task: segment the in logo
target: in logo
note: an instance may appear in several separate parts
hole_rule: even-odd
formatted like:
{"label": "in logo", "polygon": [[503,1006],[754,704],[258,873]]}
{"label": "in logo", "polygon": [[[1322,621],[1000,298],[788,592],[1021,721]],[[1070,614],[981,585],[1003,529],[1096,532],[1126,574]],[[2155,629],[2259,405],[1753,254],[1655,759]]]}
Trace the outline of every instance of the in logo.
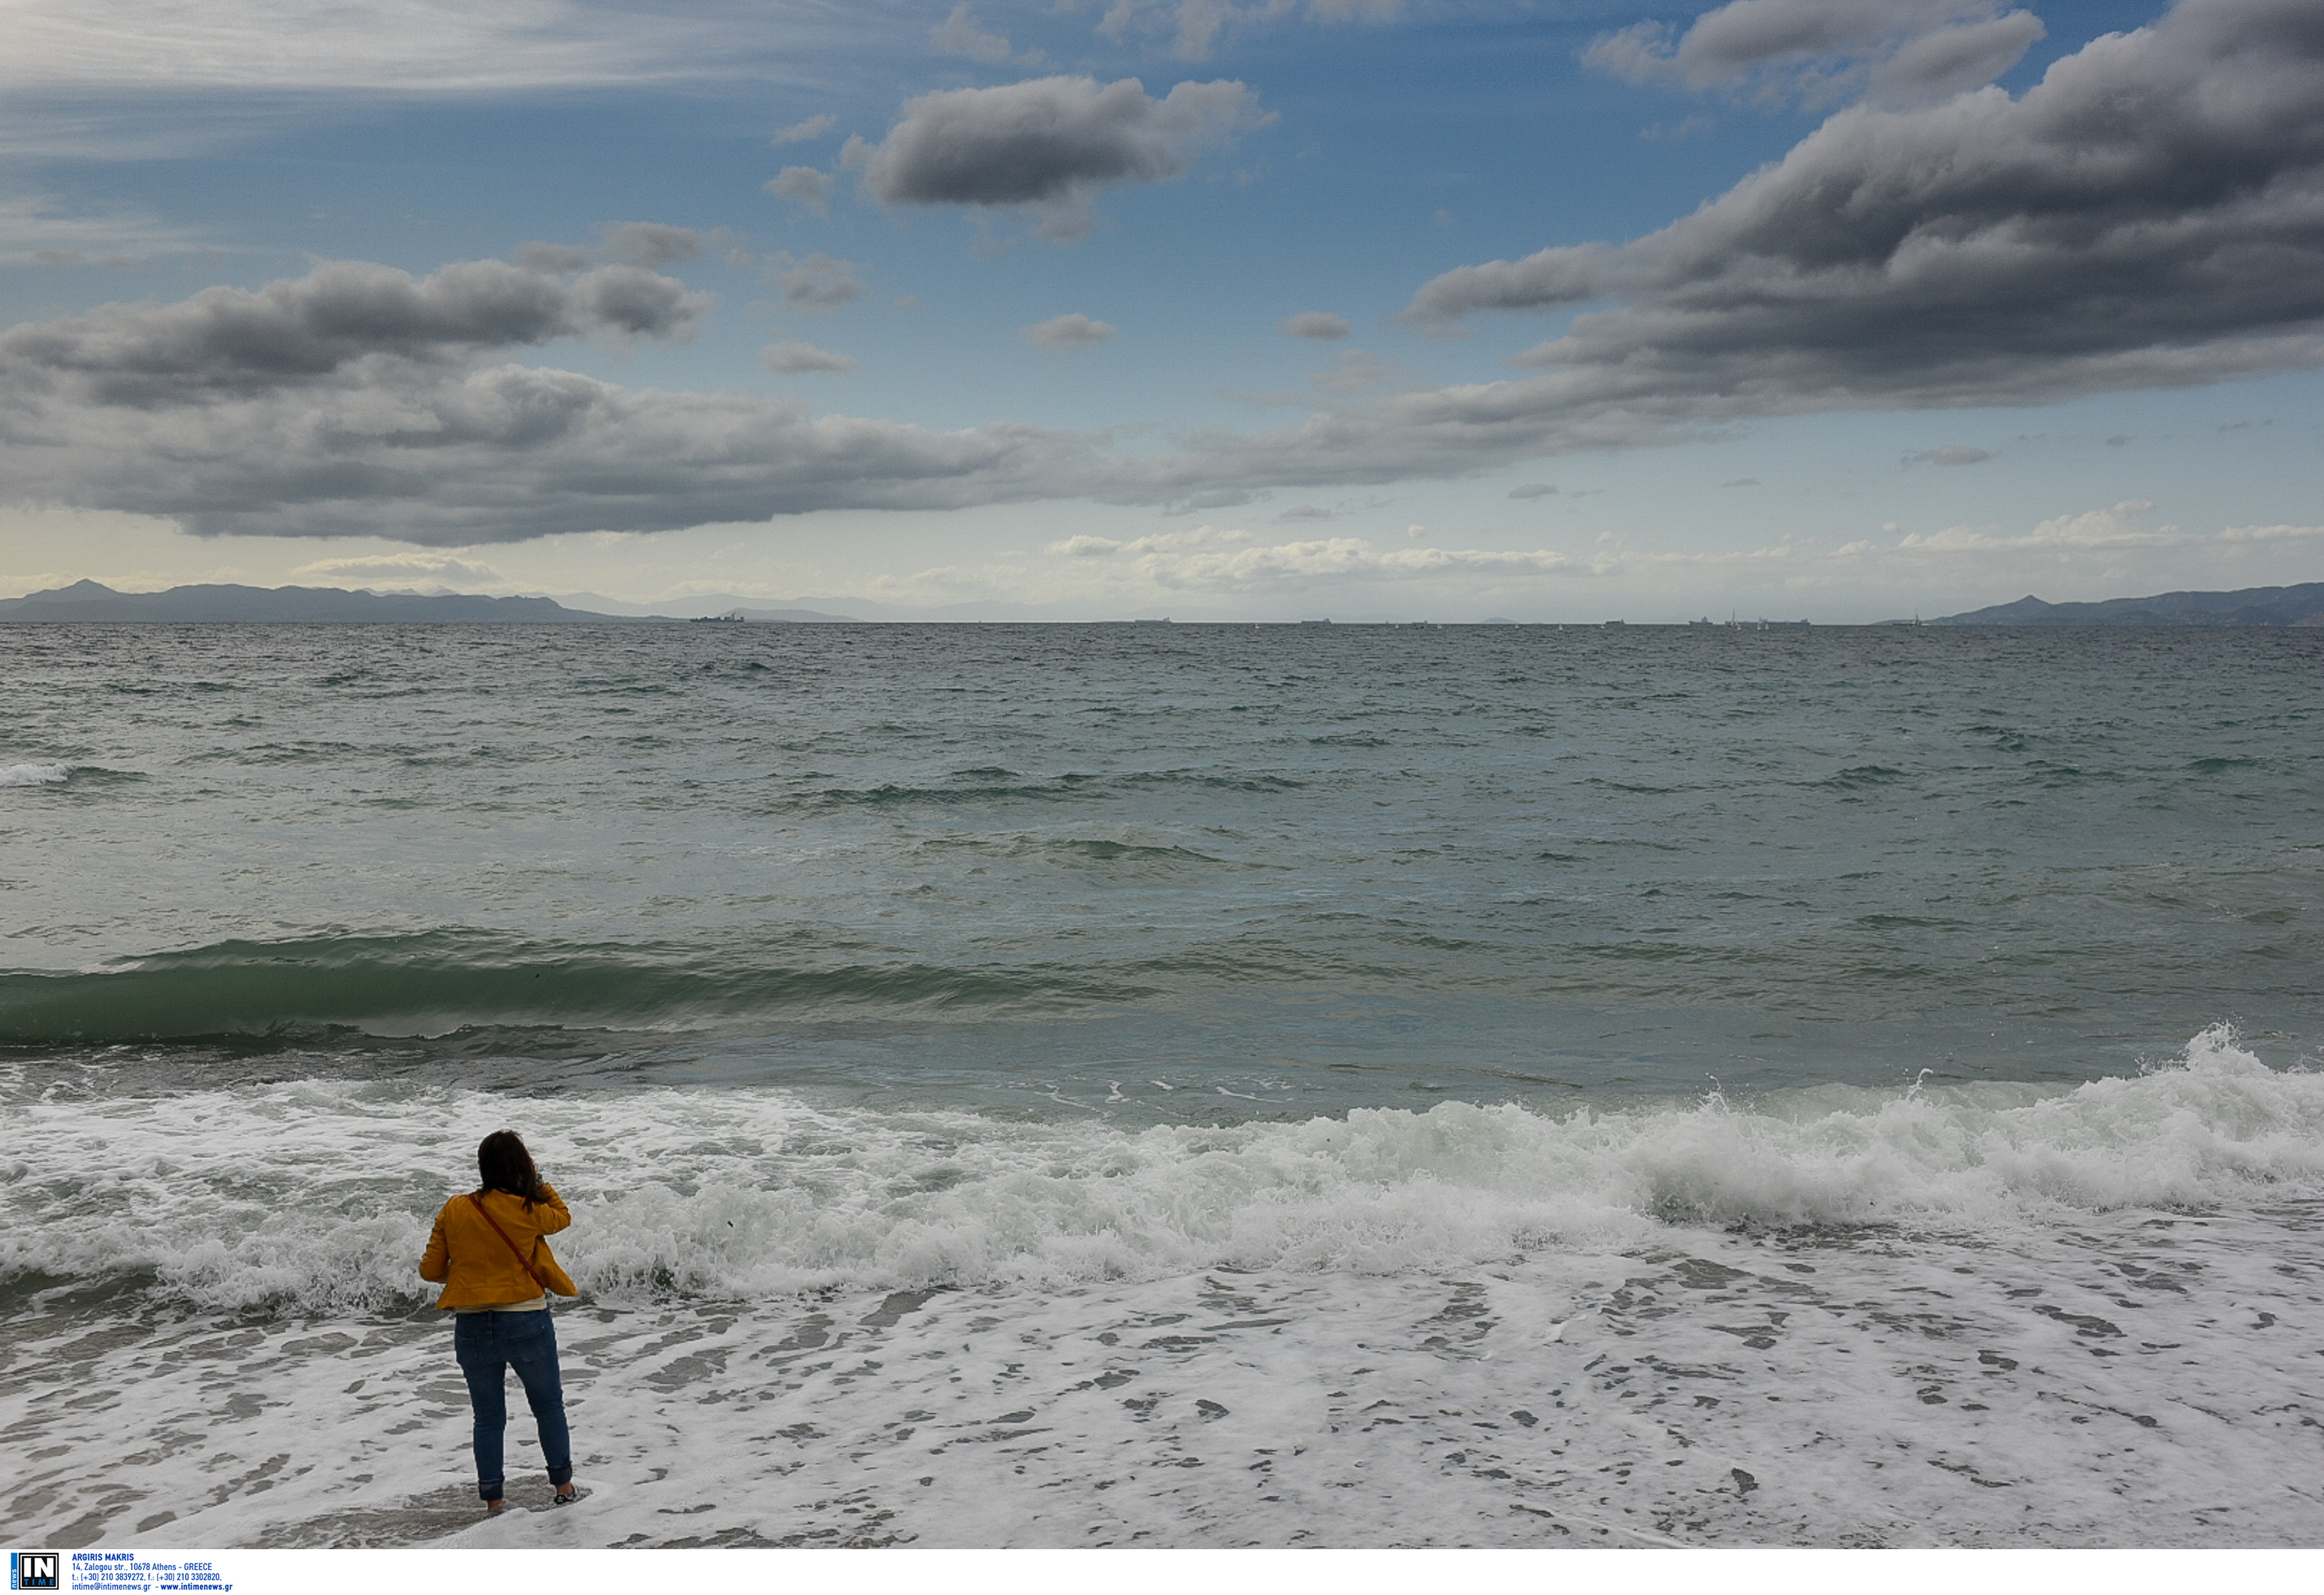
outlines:
{"label": "in logo", "polygon": [[11,1590],[60,1590],[60,1554],[54,1552],[18,1552],[11,1554]]}

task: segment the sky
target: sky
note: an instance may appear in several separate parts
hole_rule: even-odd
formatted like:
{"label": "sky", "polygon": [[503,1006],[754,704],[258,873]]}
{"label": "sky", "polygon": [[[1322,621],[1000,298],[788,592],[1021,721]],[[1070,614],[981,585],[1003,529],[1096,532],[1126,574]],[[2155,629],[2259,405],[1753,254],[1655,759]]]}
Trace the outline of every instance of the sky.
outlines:
{"label": "sky", "polygon": [[2324,580],[2324,5],[2316,1],[1757,0],[1656,11],[1620,0],[0,0],[0,595],[95,579],[128,591],[206,581],[579,595],[683,613],[737,601],[886,617],[1873,622],[2039,595],[2053,602]]}

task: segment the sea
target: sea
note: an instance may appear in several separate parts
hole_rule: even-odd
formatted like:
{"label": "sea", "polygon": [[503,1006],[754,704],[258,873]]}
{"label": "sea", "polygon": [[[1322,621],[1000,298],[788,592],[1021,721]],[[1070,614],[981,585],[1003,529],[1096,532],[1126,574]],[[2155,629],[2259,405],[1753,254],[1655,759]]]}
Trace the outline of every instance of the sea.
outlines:
{"label": "sea", "polygon": [[[10,1444],[0,1523],[13,1544],[78,1546],[2319,1546],[2324,1521],[2324,630],[641,623],[632,625],[0,625],[0,1426]],[[510,1429],[511,1511],[481,1517],[448,1319],[415,1268],[438,1205],[473,1184],[477,1139],[517,1129],[575,1215],[553,1244],[582,1292],[555,1307],[584,1501],[554,1510],[521,1402]]]}

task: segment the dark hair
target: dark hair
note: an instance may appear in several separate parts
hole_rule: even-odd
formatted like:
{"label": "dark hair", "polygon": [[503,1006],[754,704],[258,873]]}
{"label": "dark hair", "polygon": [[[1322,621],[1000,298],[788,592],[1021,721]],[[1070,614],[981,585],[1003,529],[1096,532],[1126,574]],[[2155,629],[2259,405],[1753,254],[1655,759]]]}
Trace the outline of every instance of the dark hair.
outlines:
{"label": "dark hair", "polygon": [[538,1197],[541,1182],[536,1166],[521,1139],[512,1130],[503,1129],[488,1135],[479,1146],[477,1155],[482,1189],[485,1192],[500,1190],[521,1197],[530,1207]]}

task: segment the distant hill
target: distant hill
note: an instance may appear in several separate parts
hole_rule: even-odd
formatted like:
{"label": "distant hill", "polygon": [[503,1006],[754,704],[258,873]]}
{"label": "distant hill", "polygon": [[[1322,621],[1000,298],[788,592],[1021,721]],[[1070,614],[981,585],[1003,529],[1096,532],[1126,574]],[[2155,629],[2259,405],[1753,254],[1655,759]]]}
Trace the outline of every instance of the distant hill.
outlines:
{"label": "distant hill", "polygon": [[[613,614],[567,607],[548,597],[497,597],[477,595],[367,591],[291,586],[272,589],[235,585],[182,585],[157,593],[122,593],[89,579],[0,602],[0,622],[623,622],[671,620],[667,615]],[[775,622],[833,621],[844,618],[806,610],[746,610],[747,620]]]}
{"label": "distant hill", "polygon": [[2263,587],[2227,592],[2176,592],[2153,596],[2089,603],[2048,604],[2031,595],[2018,601],[1926,622],[1931,625],[2112,626],[2324,626],[2324,582],[2292,586]]}
{"label": "distant hill", "polygon": [[551,599],[447,594],[390,593],[292,586],[272,589],[235,585],[184,585],[156,593],[123,593],[85,579],[71,585],[0,601],[0,621],[28,622],[601,622],[615,618],[567,608]]}

